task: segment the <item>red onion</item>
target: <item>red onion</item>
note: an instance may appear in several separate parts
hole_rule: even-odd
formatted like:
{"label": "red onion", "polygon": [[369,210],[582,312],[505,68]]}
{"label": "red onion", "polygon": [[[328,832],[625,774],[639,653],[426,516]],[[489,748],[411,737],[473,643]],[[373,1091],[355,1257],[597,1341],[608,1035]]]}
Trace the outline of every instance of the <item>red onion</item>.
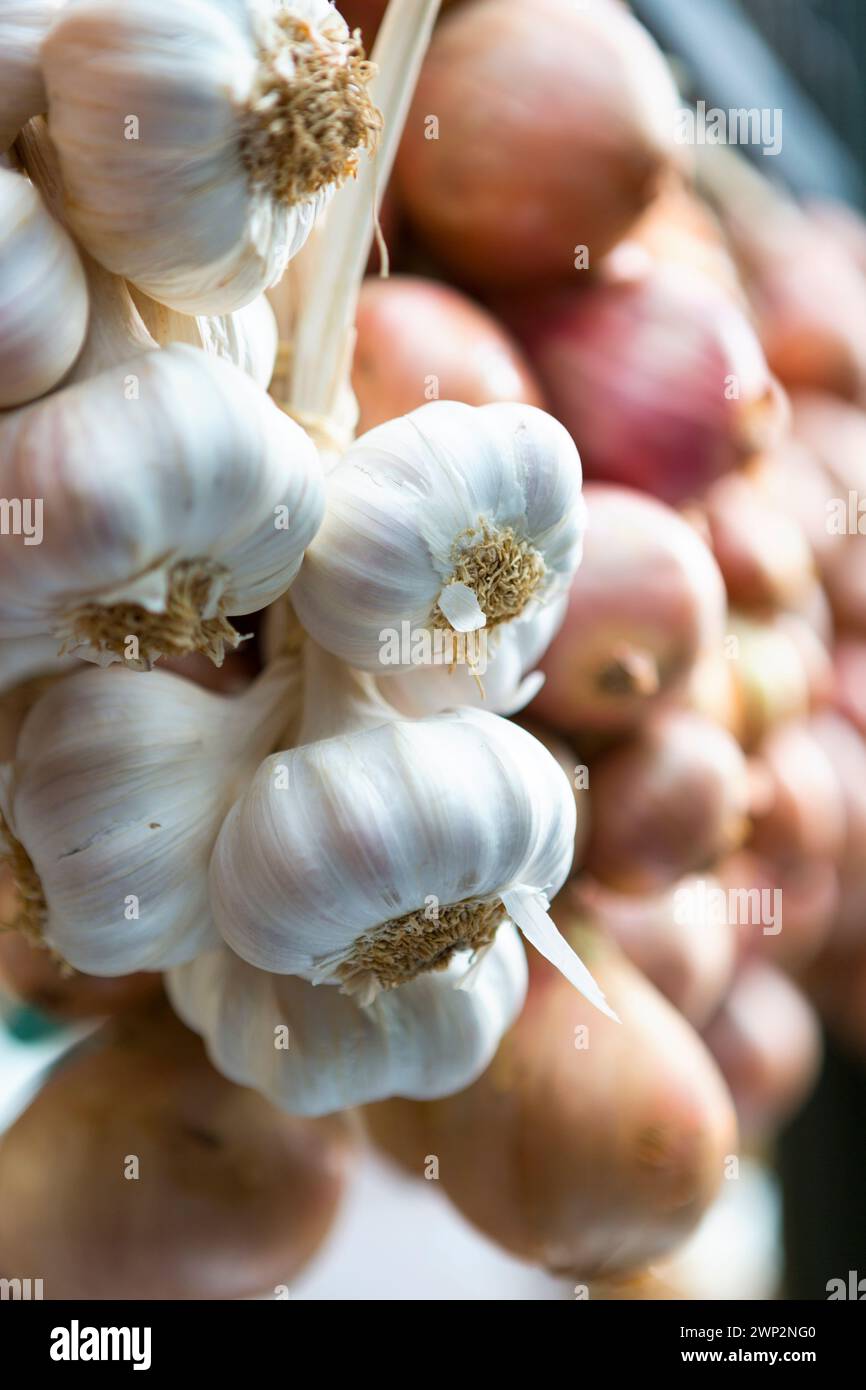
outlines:
{"label": "red onion", "polygon": [[665,505],[631,490],[592,483],[584,489],[589,518],[583,559],[571,587],[565,622],[541,662],[547,681],[531,707],[534,714],[566,733],[586,729],[621,730],[633,727],[666,696],[685,684],[698,657],[721,643],[725,620],[725,589],[713,556],[692,527]]}
{"label": "red onion", "polygon": [[477,285],[501,286],[575,277],[576,246],[587,247],[592,266],[619,240],[652,199],[670,165],[682,162],[683,147],[675,142],[677,94],[665,60],[646,31],[619,5],[603,0],[576,5],[567,0],[473,0],[446,16],[435,32],[410,111],[396,167],[398,190],[421,237],[456,274]]}
{"label": "red onion", "polygon": [[786,417],[782,394],[771,376],[754,331],[741,309],[710,280],[688,269],[659,265],[633,279],[612,275],[587,288],[571,288],[518,301],[505,315],[526,347],[554,410],[577,442],[587,477],[636,487],[673,504],[699,497],[709,484],[776,440]]}
{"label": "red onion", "polygon": [[796,520],[775,508],[764,498],[748,472],[726,475],[711,486],[704,501],[712,548],[724,578],[729,600],[744,607],[787,607],[803,601],[814,580],[814,561],[807,537]]}
{"label": "red onion", "polygon": [[357,339],[351,380],[360,410],[357,433],[423,405],[425,400],[439,398],[477,405],[500,401],[518,401],[543,407],[541,390],[519,348],[489,312],[450,286],[415,277],[395,276],[386,280],[368,279],[363,283],[356,317]]}

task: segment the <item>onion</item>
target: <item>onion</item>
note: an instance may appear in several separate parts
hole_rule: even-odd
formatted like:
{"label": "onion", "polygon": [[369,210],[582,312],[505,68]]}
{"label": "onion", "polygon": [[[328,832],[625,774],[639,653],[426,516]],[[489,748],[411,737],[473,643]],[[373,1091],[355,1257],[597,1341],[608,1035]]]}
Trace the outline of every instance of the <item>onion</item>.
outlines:
{"label": "onion", "polygon": [[712,548],[723,576],[730,602],[745,607],[789,607],[803,601],[814,582],[814,561],[807,537],[796,519],[775,508],[763,497],[748,472],[726,475],[711,486],[704,501]]}
{"label": "onion", "polygon": [[854,725],[834,711],[824,710],[810,720],[810,729],[831,762],[842,790],[845,815],[845,836],[838,862],[840,886],[840,901],[834,924],[834,940],[841,944],[862,938],[866,924],[866,743]]}
{"label": "onion", "polygon": [[395,276],[386,280],[366,279],[362,286],[356,318],[357,339],[351,380],[360,410],[358,433],[423,405],[427,399],[439,398],[477,405],[501,401],[518,401],[543,407],[541,391],[520,351],[490,313],[453,288],[417,277]]}
{"label": "onion", "polygon": [[719,223],[706,203],[688,188],[680,178],[674,176],[611,255],[624,265],[646,266],[646,260],[640,261],[636,253],[640,252],[651,262],[689,267],[713,281],[731,297],[744,304],[746,300],[737,268],[732,258]]}
{"label": "onion", "polygon": [[866,737],[866,637],[848,637],[837,641],[833,654],[834,674],[834,703],[839,712],[855,725],[862,737]]}
{"label": "onion", "polygon": [[686,874],[705,869],[741,844],[748,830],[750,783],[746,760],[737,742],[725,729],[687,710],[674,710],[654,717],[630,741],[602,756],[590,769],[591,825],[584,861],[587,871],[622,892],[647,893],[659,892]]}
{"label": "onion", "polygon": [[704,1033],[704,1038],[716,1059],[735,1100],[739,1120],[745,1135],[752,1138],[775,1130],[798,1109],[809,1092],[817,1075],[821,1052],[820,1032],[815,1013],[800,990],[780,971],[761,960],[746,960],[721,1010]]}
{"label": "onion", "polygon": [[779,865],[818,859],[834,860],[841,853],[845,832],[845,813],[841,787],[832,763],[806,721],[791,721],[770,730],[756,753],[768,780],[768,798],[757,815],[753,806],[753,826],[750,845],[755,852]]}
{"label": "onion", "polygon": [[804,977],[803,982],[811,998],[823,1016],[828,1029],[850,1050],[862,1060],[866,1060],[866,939],[856,943],[850,942],[840,950],[832,945],[823,952]]}
{"label": "onion", "polygon": [[799,614],[778,613],[768,620],[732,612],[729,623],[730,663],[736,686],[740,715],[740,739],[747,749],[754,749],[773,726],[785,719],[802,716],[827,697],[832,687],[832,671],[829,653],[810,623]]}
{"label": "onion", "polygon": [[667,506],[631,490],[591,483],[584,492],[589,514],[582,562],[572,583],[566,616],[541,665],[547,681],[531,707],[534,714],[565,733],[588,729],[623,730],[634,726],[666,696],[685,684],[699,655],[721,644],[725,621],[725,595],[722,579],[712,555],[693,528]]}
{"label": "onion", "polygon": [[853,399],[862,396],[866,387],[866,345],[862,328],[866,319],[866,279],[842,243],[793,204],[765,200],[759,211],[741,199],[727,222],[759,321],[760,334],[772,369],[790,389],[818,389]]}
{"label": "onion", "polygon": [[866,634],[866,547],[862,543],[866,530],[866,502],[861,513],[858,506],[866,496],[866,411],[827,396],[801,395],[794,400],[794,426],[798,438],[814,452],[827,476],[823,506],[819,514],[829,541],[822,559],[822,576],[837,622]]}
{"label": "onion", "polygon": [[422,1175],[428,1155],[437,1156],[441,1185],[455,1204],[477,1227],[516,1255],[582,1279],[634,1271],[678,1244],[704,1213],[721,1181],[725,1157],[733,1151],[736,1137],[729,1097],[695,1032],[612,944],[593,933],[571,931],[562,913],[559,918],[624,1022],[591,1015],[581,998],[544,962],[539,963],[524,1013],[503,1042],[489,1072],[461,1095],[420,1105],[398,1100],[367,1108],[367,1119],[374,1138],[410,1171]]}
{"label": "onion", "polygon": [[700,910],[699,889],[719,887],[715,879],[686,878],[660,894],[640,896],[616,893],[584,875],[568,889],[569,900],[583,920],[610,935],[633,962],[688,1021],[698,1028],[705,1024],[718,1007],[727,990],[734,969],[737,941],[732,925]]}
{"label": "onion", "polygon": [[577,5],[568,0],[473,0],[446,16],[435,33],[412,104],[396,166],[398,190],[422,239],[460,277],[481,286],[501,286],[575,277],[575,246],[585,246],[593,267],[651,202],[668,168],[682,161],[683,147],[674,142],[678,96],[666,62],[646,31],[620,5],[603,0]]}
{"label": "onion", "polygon": [[[311,1121],[282,1115],[252,1091],[227,1082],[209,1065],[200,1042],[162,1004],[146,1013],[126,1017],[65,1061],[0,1142],[0,1265],[4,1272],[34,1272],[43,1278],[46,1299],[236,1299],[269,1293],[289,1282],[311,1257],[330,1228],[345,1183],[350,1152],[348,1121],[342,1117]],[[128,1177],[131,1157],[138,1161],[138,1179]]]}
{"label": "onion", "polygon": [[553,410],[578,443],[586,477],[636,487],[675,505],[700,496],[710,483],[777,441],[787,414],[783,396],[771,376],[755,333],[741,309],[710,280],[686,268],[659,265],[636,277],[610,274],[591,287],[563,289],[518,300],[505,313],[534,364]]}
{"label": "onion", "polygon": [[[787,860],[781,863],[759,855],[749,849],[727,857],[716,866],[716,875],[728,895],[729,915],[738,932],[742,953],[761,955],[778,967],[798,972],[819,953],[830,934],[840,901],[839,873],[832,859]],[[735,901],[744,903],[740,909],[732,907]],[[774,919],[762,920],[766,910]],[[780,922],[782,930],[774,930]]]}

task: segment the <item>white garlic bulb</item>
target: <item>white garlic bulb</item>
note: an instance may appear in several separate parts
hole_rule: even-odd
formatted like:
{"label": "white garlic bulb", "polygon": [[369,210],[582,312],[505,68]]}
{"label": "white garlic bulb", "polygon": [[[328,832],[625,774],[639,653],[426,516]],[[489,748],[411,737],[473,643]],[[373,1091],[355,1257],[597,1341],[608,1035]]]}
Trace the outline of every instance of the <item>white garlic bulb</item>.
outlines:
{"label": "white garlic bulb", "polygon": [[[382,673],[452,664],[455,635],[490,633],[564,594],[580,560],[584,522],[580,461],[570,436],[558,422],[536,407],[500,403],[474,407],[452,402],[433,402],[376,428],[359,438],[326,477],[327,516],[291,595],[299,619],[319,644],[356,668]],[[395,634],[404,647],[395,663],[391,649]],[[472,643],[468,643],[468,665],[472,665]]]}
{"label": "white garlic bulb", "polygon": [[42,938],[77,969],[107,977],[141,969],[161,969],[189,959],[216,942],[207,903],[207,865],[225,810],[279,736],[297,667],[277,663],[238,697],[218,696],[164,670],[138,676],[123,670],[82,669],[59,681],[36,702],[22,727],[13,763],[3,769],[2,806],[8,850],[22,897],[21,928]]}
{"label": "white garlic bulb", "polygon": [[0,167],[0,409],[30,402],[55,387],[69,370],[82,348],[88,324],[88,294],[84,270],[72,240],[47,209],[35,187],[21,174]]}
{"label": "white garlic bulb", "polygon": [[7,150],[26,121],[46,109],[46,97],[39,57],[40,46],[61,0],[4,0],[0,7],[0,152]]}
{"label": "white garlic bulb", "polygon": [[183,344],[138,356],[0,419],[0,495],[30,501],[20,534],[6,536],[0,552],[0,636],[49,633],[91,660],[121,660],[146,670],[158,656],[203,650],[219,665],[225,644],[237,645],[238,635],[227,618],[264,608],[290,586],[323,513],[323,490],[315,447],[303,431],[239,370]]}
{"label": "white garlic bulb", "polygon": [[487,660],[470,667],[466,662],[413,670],[379,677],[377,681],[379,692],[401,714],[414,718],[462,706],[476,706],[504,716],[516,714],[530,702],[544,683],[544,674],[534,669],[564,620],[567,604],[567,595],[544,606],[527,620],[517,620],[494,631],[487,650]]}
{"label": "white garlic bulb", "polygon": [[68,200],[68,218],[77,237],[104,266],[129,280],[156,299],[189,314],[220,314],[242,307],[280,277],[290,257],[300,249],[329,193],[356,168],[360,150],[374,146],[380,121],[366,91],[371,69],[339,13],[325,0],[122,0],[67,0],[42,49],[51,134],[58,148]]}
{"label": "white garlic bulb", "polygon": [[159,346],[164,347],[173,342],[185,342],[232,363],[240,368],[265,390],[270,385],[278,351],[278,335],[276,319],[266,297],[261,295],[243,308],[230,314],[215,316],[194,316],[181,313],[157,302],[132,286],[130,290],[132,299],[148,332]]}
{"label": "white garlic bulb", "polygon": [[393,1096],[424,1100],[451,1094],[471,1084],[490,1064],[501,1038],[518,1016],[526,993],[527,971],[524,952],[514,927],[504,925],[463,989],[470,963],[467,955],[455,956],[444,971],[427,974],[381,995],[367,1008],[333,988],[317,988],[301,979],[259,971],[223,946],[169,972],[166,981],[170,999],[184,1023],[204,1036],[213,1063],[230,1079],[259,1090],[277,1106],[292,1113],[318,1115]]}
{"label": "white garlic bulb", "polygon": [[369,677],[340,671],[310,645],[305,650],[304,716],[297,747],[266,759],[224,821],[210,865],[210,897],[214,921],[227,943],[246,961],[264,970],[334,984],[366,1002],[429,971],[445,968],[456,953],[482,953],[508,919],[589,998],[608,1013],[602,993],[547,916],[548,900],[567,879],[573,852],[576,814],[573,794],[559,765],[540,743],[520,727],[487,712],[468,709],[415,721],[399,720],[376,695]]}

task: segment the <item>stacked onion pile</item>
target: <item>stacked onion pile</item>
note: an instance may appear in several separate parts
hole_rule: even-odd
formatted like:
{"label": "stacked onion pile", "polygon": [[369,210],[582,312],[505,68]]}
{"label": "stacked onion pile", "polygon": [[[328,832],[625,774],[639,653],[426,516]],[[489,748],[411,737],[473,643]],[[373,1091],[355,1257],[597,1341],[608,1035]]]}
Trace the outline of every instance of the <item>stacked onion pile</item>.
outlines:
{"label": "stacked onion pile", "polygon": [[[805,358],[801,299],[696,198],[675,132],[676,91],[664,56],[615,0],[471,0],[449,7],[435,30],[412,103],[382,100],[363,47],[385,6],[282,3],[35,1],[16,35],[16,75],[0,124],[9,152],[0,174],[0,492],[21,499],[20,524],[0,540],[0,679],[5,906],[0,968],[10,989],[61,1018],[113,1016],[93,1046],[69,1061],[0,1143],[0,1182],[14,1195],[0,1220],[0,1264],[45,1270],[46,1296],[237,1297],[283,1290],[322,1240],[349,1175],[358,1106],[374,1141],[420,1176],[433,1153],[454,1204],[506,1249],[572,1279],[634,1275],[674,1250],[713,1202],[743,1134],[761,1145],[806,1093],[817,1064],[817,1030],[804,979],[855,1029],[863,969],[866,589],[857,538],[820,524],[837,489],[857,486],[860,404],[852,334]],[[393,275],[357,284],[327,257],[367,161],[406,119],[387,200]],[[345,343],[323,334],[315,361],[303,356],[340,293],[355,299],[357,439],[346,428]],[[435,3],[393,0],[376,53],[384,80],[403,43],[432,19]],[[373,208],[363,208],[354,249],[365,259]],[[838,250],[847,275],[862,288],[854,252]],[[33,1215],[48,1190],[56,1220]],[[337,391],[298,390],[317,375]]]}

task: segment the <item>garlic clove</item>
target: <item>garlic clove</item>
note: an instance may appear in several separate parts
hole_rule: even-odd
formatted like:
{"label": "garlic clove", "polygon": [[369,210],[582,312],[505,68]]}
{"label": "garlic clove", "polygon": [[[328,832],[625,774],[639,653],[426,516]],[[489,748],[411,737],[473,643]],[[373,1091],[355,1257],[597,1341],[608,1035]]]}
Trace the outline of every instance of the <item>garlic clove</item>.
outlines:
{"label": "garlic clove", "polygon": [[88,321],[88,291],[83,269],[73,242],[42,201],[40,195],[26,176],[0,167],[0,410],[30,402],[55,387],[69,370],[83,346]]}
{"label": "garlic clove", "polygon": [[0,154],[8,149],[27,120],[45,110],[47,100],[39,59],[39,47],[62,0],[4,0],[0,20]]}
{"label": "garlic clove", "polygon": [[280,733],[297,671],[293,663],[277,663],[238,697],[215,696],[183,678],[159,671],[140,677],[126,671],[84,669],[55,684],[33,707],[22,728],[13,763],[4,769],[2,800],[5,839],[23,902],[18,926],[48,943],[76,968],[101,977],[158,969],[189,959],[216,941],[207,906],[207,865],[224,813]]}
{"label": "garlic clove", "polygon": [[37,549],[28,535],[9,535],[0,556],[0,636],[53,632],[71,649],[92,659],[123,660],[146,669],[160,655],[202,649],[219,665],[225,644],[236,645],[239,637],[226,619],[264,607],[289,588],[322,515],[323,493],[316,449],[305,433],[238,369],[180,343],[148,352],[0,420],[0,491],[7,497],[39,499],[44,528]]}
{"label": "garlic clove", "polygon": [[290,8],[273,0],[126,0],[68,0],[42,48],[51,133],[59,151],[72,229],[94,257],[156,299],[187,314],[223,314],[243,307],[277,279],[308,236],[317,215],[333,191],[356,167],[360,153],[375,146],[380,121],[366,91],[372,69],[339,14],[326,0],[296,0]]}
{"label": "garlic clove", "polygon": [[444,1096],[465,1088],[487,1068],[501,1039],[521,1011],[527,987],[526,959],[517,932],[506,924],[478,964],[471,990],[457,988],[470,965],[466,954],[454,958],[445,970],[429,974],[381,995],[367,1008],[328,985],[317,988],[301,979],[261,971],[241,960],[225,946],[205,953],[168,973],[166,983],[174,1008],[186,1024],[203,1035],[214,1064],[230,1079],[258,1090],[280,1108],[296,1114],[323,1115],[368,1101],[397,1095],[421,1100]]}
{"label": "garlic clove", "polygon": [[[437,400],[363,435],[326,476],[327,515],[292,594],[300,621],[318,643],[354,667],[374,672],[390,665],[389,640],[407,624],[411,636],[420,635],[433,652],[438,639],[479,624],[479,610],[490,633],[560,596],[579,564],[584,523],[579,457],[571,439],[559,423],[535,407],[500,403],[476,407]],[[401,655],[390,672],[435,663],[435,655]],[[444,590],[446,612],[439,607]]]}

